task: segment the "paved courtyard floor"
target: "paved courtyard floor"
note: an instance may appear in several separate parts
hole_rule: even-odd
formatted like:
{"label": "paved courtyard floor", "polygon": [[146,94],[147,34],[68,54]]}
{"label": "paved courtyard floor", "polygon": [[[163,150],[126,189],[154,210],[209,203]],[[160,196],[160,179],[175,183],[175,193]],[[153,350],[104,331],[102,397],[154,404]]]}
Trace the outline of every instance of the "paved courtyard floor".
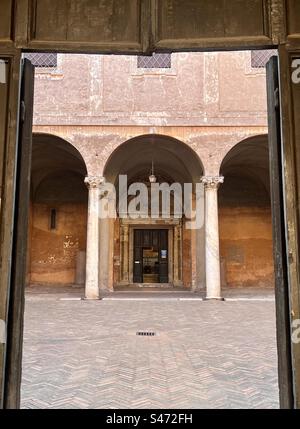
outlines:
{"label": "paved courtyard floor", "polygon": [[[71,294],[68,290],[47,294],[32,290],[26,296],[22,392],[22,408],[187,408],[278,408],[277,361],[275,331],[275,306],[272,294],[237,294],[224,302],[201,301],[193,294],[156,294],[144,295],[119,293],[102,301],[80,301],[80,291]],[[149,331],[157,333],[154,337],[136,336],[137,331]]]}

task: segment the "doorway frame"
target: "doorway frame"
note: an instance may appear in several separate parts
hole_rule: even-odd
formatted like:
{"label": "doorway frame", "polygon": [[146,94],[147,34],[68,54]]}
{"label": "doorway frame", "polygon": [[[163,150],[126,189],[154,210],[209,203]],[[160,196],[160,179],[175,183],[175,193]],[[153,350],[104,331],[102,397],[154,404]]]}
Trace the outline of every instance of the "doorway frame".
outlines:
{"label": "doorway frame", "polygon": [[[150,223],[145,224],[145,222],[142,218],[140,221],[134,220],[126,220],[123,225],[129,225],[129,284],[133,284],[133,274],[134,252],[134,230],[155,229],[162,229],[169,230],[168,237],[168,247],[169,245],[168,258],[169,284],[174,286],[174,253],[173,249],[174,245],[174,230],[175,226],[181,225],[180,220],[171,220],[167,221],[151,220],[147,221]],[[182,264],[182,249],[180,259]]]}
{"label": "doorway frame", "polygon": [[[145,228],[138,228],[134,227],[130,228],[129,237],[129,265],[132,259],[132,263],[129,270],[129,274],[130,284],[153,285],[158,285],[163,283],[159,281],[155,282],[144,282],[144,263],[142,264],[143,278],[142,283],[137,282],[133,282],[134,276],[134,268],[135,260],[134,262],[135,246],[135,232],[139,230],[140,231],[167,231],[168,237],[167,241],[168,241],[167,257],[168,261],[168,284],[172,284],[171,278],[173,278],[173,270],[174,268],[173,261],[170,257],[170,240],[173,244],[173,233],[174,227],[167,227],[165,228],[161,227],[157,228],[153,226],[149,228],[146,225]],[[142,259],[144,262],[144,251],[149,248],[142,246]],[[158,248],[158,254],[157,259],[159,264],[160,257],[159,254],[160,248]],[[172,265],[169,263],[172,262]],[[159,272],[158,275],[159,278]]]}
{"label": "doorway frame", "polygon": [[[290,244],[289,249],[291,249],[291,245],[292,243],[294,251],[290,250],[289,255],[291,261],[292,258],[294,262],[295,260],[290,255],[298,255],[297,235],[296,230],[297,232],[296,226],[291,227],[292,224],[298,226],[298,221],[293,210],[288,211],[294,203],[294,193],[296,188],[295,177],[291,175],[291,165],[295,166],[294,165],[290,157],[291,164],[284,164],[286,181],[285,179],[286,210],[285,217],[289,227],[286,231],[290,240]],[[131,283],[133,284],[133,235],[132,231],[135,229],[151,229],[168,229],[173,232],[174,226],[168,226],[164,224],[159,228],[159,225],[155,224],[154,226],[142,224],[141,225],[135,224],[135,226],[131,225],[129,229],[130,233],[129,258],[129,278]],[[290,281],[298,281],[298,266],[289,263],[290,271]],[[296,305],[300,306],[300,299],[298,295],[297,290],[294,289],[294,293],[290,288],[290,292],[289,299],[292,307],[293,305],[293,301]],[[170,276],[170,272],[174,272],[170,268],[173,267],[174,260],[173,255],[169,249],[169,283],[173,284],[174,280],[174,276]],[[287,116],[282,120],[283,136],[291,133],[287,126]],[[287,56],[285,51],[280,54],[280,49],[279,52],[279,65],[282,65],[282,57],[286,64],[290,55]],[[14,74],[14,78],[11,84],[16,90],[16,75],[20,78],[20,74],[17,70]],[[299,352],[295,347],[293,357],[295,363],[295,357],[299,359]],[[282,73],[282,69],[281,67],[280,72],[281,82],[284,78],[287,80],[287,75]],[[295,186],[289,189],[287,184],[289,180],[294,182]],[[11,213],[13,213],[14,207],[14,201],[9,199],[11,204],[10,209]],[[16,66],[17,62],[15,57],[9,57],[13,60],[13,64]],[[200,50],[194,49],[193,52],[199,52],[204,50],[198,49]],[[13,389],[20,388],[20,386],[12,386]],[[173,249],[173,242],[170,247],[170,240],[169,243],[170,249]],[[10,188],[13,195],[12,186],[13,185],[11,182]],[[16,130],[15,136],[18,137],[18,131]],[[11,272],[7,271],[8,276],[10,277],[10,273]],[[219,48],[212,51],[218,52]],[[18,88],[19,90],[20,81],[18,81]],[[239,50],[235,48],[231,50],[233,51]],[[168,52],[172,53],[174,50],[169,50]],[[33,52],[40,52],[40,50],[36,50]],[[293,381],[294,391],[295,389],[295,384]],[[169,241],[171,235],[169,231]],[[17,173],[14,169],[14,175]],[[13,156],[11,161],[13,164]],[[1,53],[0,51],[0,56],[3,57]],[[8,408],[12,407],[10,404]],[[285,405],[284,408],[288,408]],[[10,248],[7,249],[9,252]],[[22,54],[26,52],[25,50]],[[11,156],[14,154],[10,154]],[[172,255],[172,259],[170,259]],[[288,327],[285,328],[289,329]],[[19,92],[18,95],[19,98]],[[181,259],[182,262],[182,256]],[[9,336],[9,330],[8,333]]]}
{"label": "doorway frame", "polygon": [[[148,44],[145,36],[142,51],[184,52],[188,50],[198,51],[243,50],[247,45],[249,49],[279,49],[279,57],[281,92],[282,130],[282,144],[285,161],[284,165],[285,231],[288,253],[289,284],[286,293],[291,307],[291,322],[296,319],[300,319],[300,257],[298,245],[299,229],[299,221],[297,207],[299,199],[299,192],[297,182],[297,159],[295,154],[297,145],[295,108],[291,78],[291,62],[293,58],[300,58],[300,34],[293,36],[288,36],[287,19],[283,8],[286,2],[276,1],[282,8],[282,20],[278,15],[274,25],[273,43],[261,38],[252,42],[246,37],[239,41],[228,38],[223,40],[200,40],[194,43],[192,48],[187,48],[188,42],[184,40],[155,47]],[[21,54],[25,52],[28,45],[26,0],[21,0],[18,4],[18,16],[15,21],[19,23],[15,44],[9,41],[0,43],[0,57],[7,57],[11,62],[8,103],[10,114],[7,123],[6,151],[4,159],[6,166],[3,187],[3,202],[1,214],[1,227],[2,235],[1,254],[3,262],[1,267],[0,280],[0,316],[5,322],[10,295],[11,252],[12,248],[14,205],[15,201],[16,155],[18,131],[20,72],[20,66]],[[52,50],[56,52],[83,53],[97,53],[126,54],[126,48],[117,48],[112,44],[102,48],[91,45],[85,47],[79,43],[64,46],[53,41],[47,44],[47,50]],[[292,381],[294,398],[293,404],[280,404],[285,408],[300,408],[300,345],[292,345],[292,362],[286,361],[286,365],[291,365],[293,369]],[[7,356],[5,341],[0,347],[0,407],[11,408],[19,406],[7,401],[7,392],[4,392],[5,364],[7,359],[18,360],[18,356]],[[36,52],[45,52],[45,47],[40,42],[30,46]],[[291,325],[278,328],[284,330],[291,334]],[[20,385],[13,385],[10,389],[20,389]],[[7,336],[10,336],[11,328],[7,326]],[[137,54],[138,49],[132,53]]]}

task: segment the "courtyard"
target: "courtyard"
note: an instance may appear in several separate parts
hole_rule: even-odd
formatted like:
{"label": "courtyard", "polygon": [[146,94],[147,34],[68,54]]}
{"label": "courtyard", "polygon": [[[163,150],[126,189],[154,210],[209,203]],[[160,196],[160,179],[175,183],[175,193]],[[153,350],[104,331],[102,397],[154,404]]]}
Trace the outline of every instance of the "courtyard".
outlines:
{"label": "courtyard", "polygon": [[[240,291],[224,292],[227,301],[202,301],[200,295],[186,292],[147,292],[115,293],[100,301],[81,301],[82,291],[65,288],[40,289],[35,287],[28,290],[26,297],[22,387],[22,408],[83,409],[108,409],[137,408],[141,409],[166,408],[218,409],[222,408],[237,409],[245,408],[266,409],[279,408],[275,319],[275,301],[271,291],[247,292]],[[138,336],[136,332],[153,332],[155,336]]]}

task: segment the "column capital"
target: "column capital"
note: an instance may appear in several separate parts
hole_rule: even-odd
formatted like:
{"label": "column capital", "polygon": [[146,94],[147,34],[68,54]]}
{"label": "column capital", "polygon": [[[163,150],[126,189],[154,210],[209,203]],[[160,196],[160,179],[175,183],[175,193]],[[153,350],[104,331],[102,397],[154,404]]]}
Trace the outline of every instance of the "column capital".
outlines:
{"label": "column capital", "polygon": [[220,185],[224,183],[224,177],[222,176],[203,176],[201,179],[201,183],[203,183],[206,189],[213,189],[217,190],[218,189]]}
{"label": "column capital", "polygon": [[84,181],[88,188],[91,189],[99,189],[101,185],[103,185],[105,182],[105,177],[101,176],[87,176]]}

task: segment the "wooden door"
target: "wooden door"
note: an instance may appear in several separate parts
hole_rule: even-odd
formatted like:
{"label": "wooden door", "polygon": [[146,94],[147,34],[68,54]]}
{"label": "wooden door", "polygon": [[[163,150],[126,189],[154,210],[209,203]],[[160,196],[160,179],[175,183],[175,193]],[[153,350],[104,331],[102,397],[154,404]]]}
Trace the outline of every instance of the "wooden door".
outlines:
{"label": "wooden door", "polygon": [[[168,230],[144,229],[146,230],[134,230],[134,256],[133,261],[134,265],[133,270],[133,279],[134,283],[168,283],[169,279],[169,275],[168,268],[169,270],[168,257]],[[157,270],[151,271],[151,264],[153,261],[158,264]],[[155,276],[156,281],[148,281],[152,274],[153,280]],[[149,261],[146,265],[145,261]],[[157,279],[155,274],[157,271]]]}
{"label": "wooden door", "polygon": [[281,408],[293,408],[293,396],[291,358],[290,317],[288,281],[287,255],[285,222],[283,188],[283,167],[281,131],[280,90],[279,86],[278,57],[272,57],[267,66],[268,113],[269,131],[270,176],[271,202],[272,210],[273,232],[273,249],[275,269],[276,320],[277,326],[278,359],[279,371],[280,398]]}
{"label": "wooden door", "polygon": [[26,257],[30,191],[31,160],[32,144],[33,98],[34,86],[34,68],[29,60],[24,60],[22,74],[19,132],[18,153],[16,188],[16,199],[14,227],[11,279],[7,329],[8,333],[7,348],[7,358],[5,370],[5,397],[4,408],[18,408],[20,404],[20,393],[22,352],[24,308],[26,273]]}

